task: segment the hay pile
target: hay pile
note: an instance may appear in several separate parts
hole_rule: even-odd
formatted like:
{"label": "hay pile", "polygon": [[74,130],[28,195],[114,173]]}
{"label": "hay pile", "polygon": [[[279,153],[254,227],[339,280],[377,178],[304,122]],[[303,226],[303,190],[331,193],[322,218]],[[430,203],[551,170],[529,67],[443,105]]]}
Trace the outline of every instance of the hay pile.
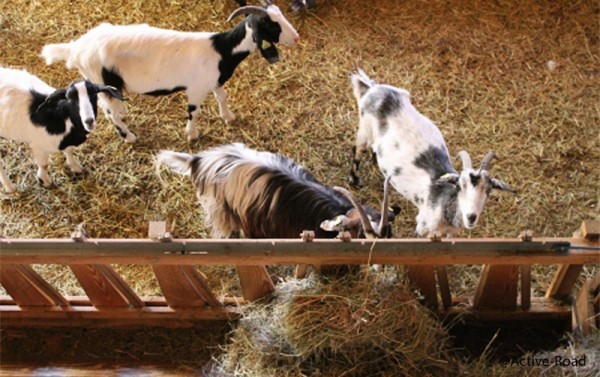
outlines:
{"label": "hay pile", "polygon": [[368,273],[359,277],[353,276],[323,282],[313,277],[299,281],[289,280],[278,285],[271,301],[253,304],[244,308],[244,315],[234,331],[222,357],[213,366],[211,374],[215,376],[232,375],[243,376],[377,376],[449,375],[454,372],[456,367],[450,359],[448,351],[448,336],[437,321],[432,319],[426,309],[417,302],[396,273],[389,272],[378,274]]}

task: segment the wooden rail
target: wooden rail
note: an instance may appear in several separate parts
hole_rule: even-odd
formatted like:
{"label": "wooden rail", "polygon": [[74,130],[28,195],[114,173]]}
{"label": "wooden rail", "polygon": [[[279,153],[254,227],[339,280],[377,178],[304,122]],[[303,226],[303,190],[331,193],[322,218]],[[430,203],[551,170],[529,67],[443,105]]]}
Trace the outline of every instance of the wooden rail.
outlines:
{"label": "wooden rail", "polygon": [[[423,303],[435,311],[456,314],[455,299],[451,295],[445,266],[455,264],[484,264],[481,279],[470,310],[480,317],[499,318],[536,317],[540,318],[569,317],[571,311],[556,307],[550,300],[568,298],[584,264],[600,264],[600,254],[596,234],[588,231],[596,226],[595,222],[586,222],[581,228],[585,231],[571,238],[457,239],[434,241],[422,239],[364,240],[318,240],[304,239],[221,240],[175,239],[159,237],[166,242],[147,239],[85,239],[79,236],[72,239],[0,239],[0,281],[9,295],[0,298],[0,314],[3,326],[164,326],[171,327],[192,326],[198,321],[239,319],[238,304],[244,300],[254,300],[273,292],[274,285],[265,269],[265,265],[389,264],[406,265],[408,279],[424,296]],[[195,265],[230,265],[237,266],[243,298],[216,297],[202,275],[195,269]],[[110,264],[141,264],[151,266],[164,296],[158,297],[139,297],[112,268]],[[31,264],[63,264],[70,267],[87,296],[81,297],[64,297],[32,269]],[[530,299],[530,267],[536,264],[561,264],[545,299]]]}

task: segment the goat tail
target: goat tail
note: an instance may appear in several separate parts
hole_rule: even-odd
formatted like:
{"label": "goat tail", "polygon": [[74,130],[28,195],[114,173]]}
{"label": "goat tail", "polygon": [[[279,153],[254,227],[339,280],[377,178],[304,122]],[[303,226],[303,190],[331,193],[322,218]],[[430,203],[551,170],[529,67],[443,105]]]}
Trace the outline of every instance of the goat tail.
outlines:
{"label": "goat tail", "polygon": [[170,170],[178,174],[190,176],[191,172],[192,163],[197,156],[185,153],[170,151],[162,150],[156,157],[156,173],[162,183],[163,182],[162,178],[160,174],[160,169],[162,165],[166,165]]}
{"label": "goat tail", "polygon": [[356,73],[352,73],[350,76],[353,88],[353,92],[358,102],[364,95],[372,86],[376,85],[376,82],[367,76],[365,72],[356,65]]}
{"label": "goat tail", "polygon": [[71,43],[60,43],[56,44],[48,44],[44,46],[40,55],[45,59],[47,66],[57,61],[68,61],[71,56]]}

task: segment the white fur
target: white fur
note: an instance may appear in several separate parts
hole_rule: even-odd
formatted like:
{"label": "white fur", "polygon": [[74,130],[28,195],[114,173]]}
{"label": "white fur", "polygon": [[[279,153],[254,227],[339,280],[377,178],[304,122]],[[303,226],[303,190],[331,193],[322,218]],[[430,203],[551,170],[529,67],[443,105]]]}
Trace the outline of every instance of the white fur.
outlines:
{"label": "white fur", "polygon": [[[41,53],[48,65],[58,60],[65,60],[68,69],[76,68],[85,77],[93,82],[100,83],[104,82],[101,75],[102,68],[113,69],[123,78],[127,91],[138,93],[146,93],[158,90],[186,87],[187,102],[196,107],[186,125],[186,132],[190,140],[198,139],[199,133],[194,124],[199,116],[199,107],[209,93],[213,92],[219,106],[220,115],[227,123],[236,118],[229,108],[225,90],[219,86],[218,80],[220,75],[219,66],[221,55],[213,48],[211,38],[215,33],[209,32],[182,32],[152,27],[146,24],[134,25],[115,25],[103,23],[70,43],[53,44],[45,45]],[[134,142],[136,138],[124,122],[126,107],[119,101],[115,101],[102,94],[100,104],[105,113],[124,134],[127,142]],[[299,40],[298,34],[276,6],[271,5],[266,8],[270,18],[281,25],[280,43],[287,46],[294,46]],[[246,24],[246,38],[232,51],[237,52],[252,52],[256,47],[252,37],[252,31]]]}

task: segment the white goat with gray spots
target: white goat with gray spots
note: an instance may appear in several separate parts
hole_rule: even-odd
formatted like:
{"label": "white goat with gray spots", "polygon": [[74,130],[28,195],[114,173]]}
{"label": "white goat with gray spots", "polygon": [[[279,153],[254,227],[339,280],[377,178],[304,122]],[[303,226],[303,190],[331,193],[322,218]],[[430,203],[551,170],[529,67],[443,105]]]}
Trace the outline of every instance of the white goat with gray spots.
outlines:
{"label": "white goat with gray spots", "polygon": [[[38,78],[23,70],[0,68],[0,139],[27,143],[31,149],[31,154],[38,167],[36,177],[47,188],[52,182],[46,170],[50,153],[63,151],[66,157],[66,162],[72,171],[77,173],[84,170],[73,156],[74,147],[84,142],[88,134],[96,127],[97,101],[97,93],[103,93],[121,100],[121,95],[113,88],[102,85],[95,85],[88,81],[81,81],[70,84],[67,89],[55,89]],[[0,165],[0,180],[6,192],[13,192],[15,188]]]}
{"label": "white goat with gray spots", "polygon": [[358,69],[358,73],[350,75],[354,93],[357,100],[360,114],[356,143],[353,149],[353,162],[351,170],[351,183],[358,186],[360,182],[358,171],[361,158],[365,149],[371,147],[378,166],[385,177],[391,176],[391,184],[401,195],[413,203],[418,209],[416,233],[420,237],[438,233],[450,236],[457,234],[462,226],[468,229],[475,227],[482,212],[486,201],[493,188],[515,193],[504,182],[490,176],[489,165],[495,154],[491,151],[485,156],[479,169],[474,169],[469,154],[465,151],[459,152],[464,169],[459,173],[453,168],[446,144],[440,131],[430,119],[420,113],[410,102],[410,95],[408,91],[388,85],[378,84],[367,76],[362,70]]}

